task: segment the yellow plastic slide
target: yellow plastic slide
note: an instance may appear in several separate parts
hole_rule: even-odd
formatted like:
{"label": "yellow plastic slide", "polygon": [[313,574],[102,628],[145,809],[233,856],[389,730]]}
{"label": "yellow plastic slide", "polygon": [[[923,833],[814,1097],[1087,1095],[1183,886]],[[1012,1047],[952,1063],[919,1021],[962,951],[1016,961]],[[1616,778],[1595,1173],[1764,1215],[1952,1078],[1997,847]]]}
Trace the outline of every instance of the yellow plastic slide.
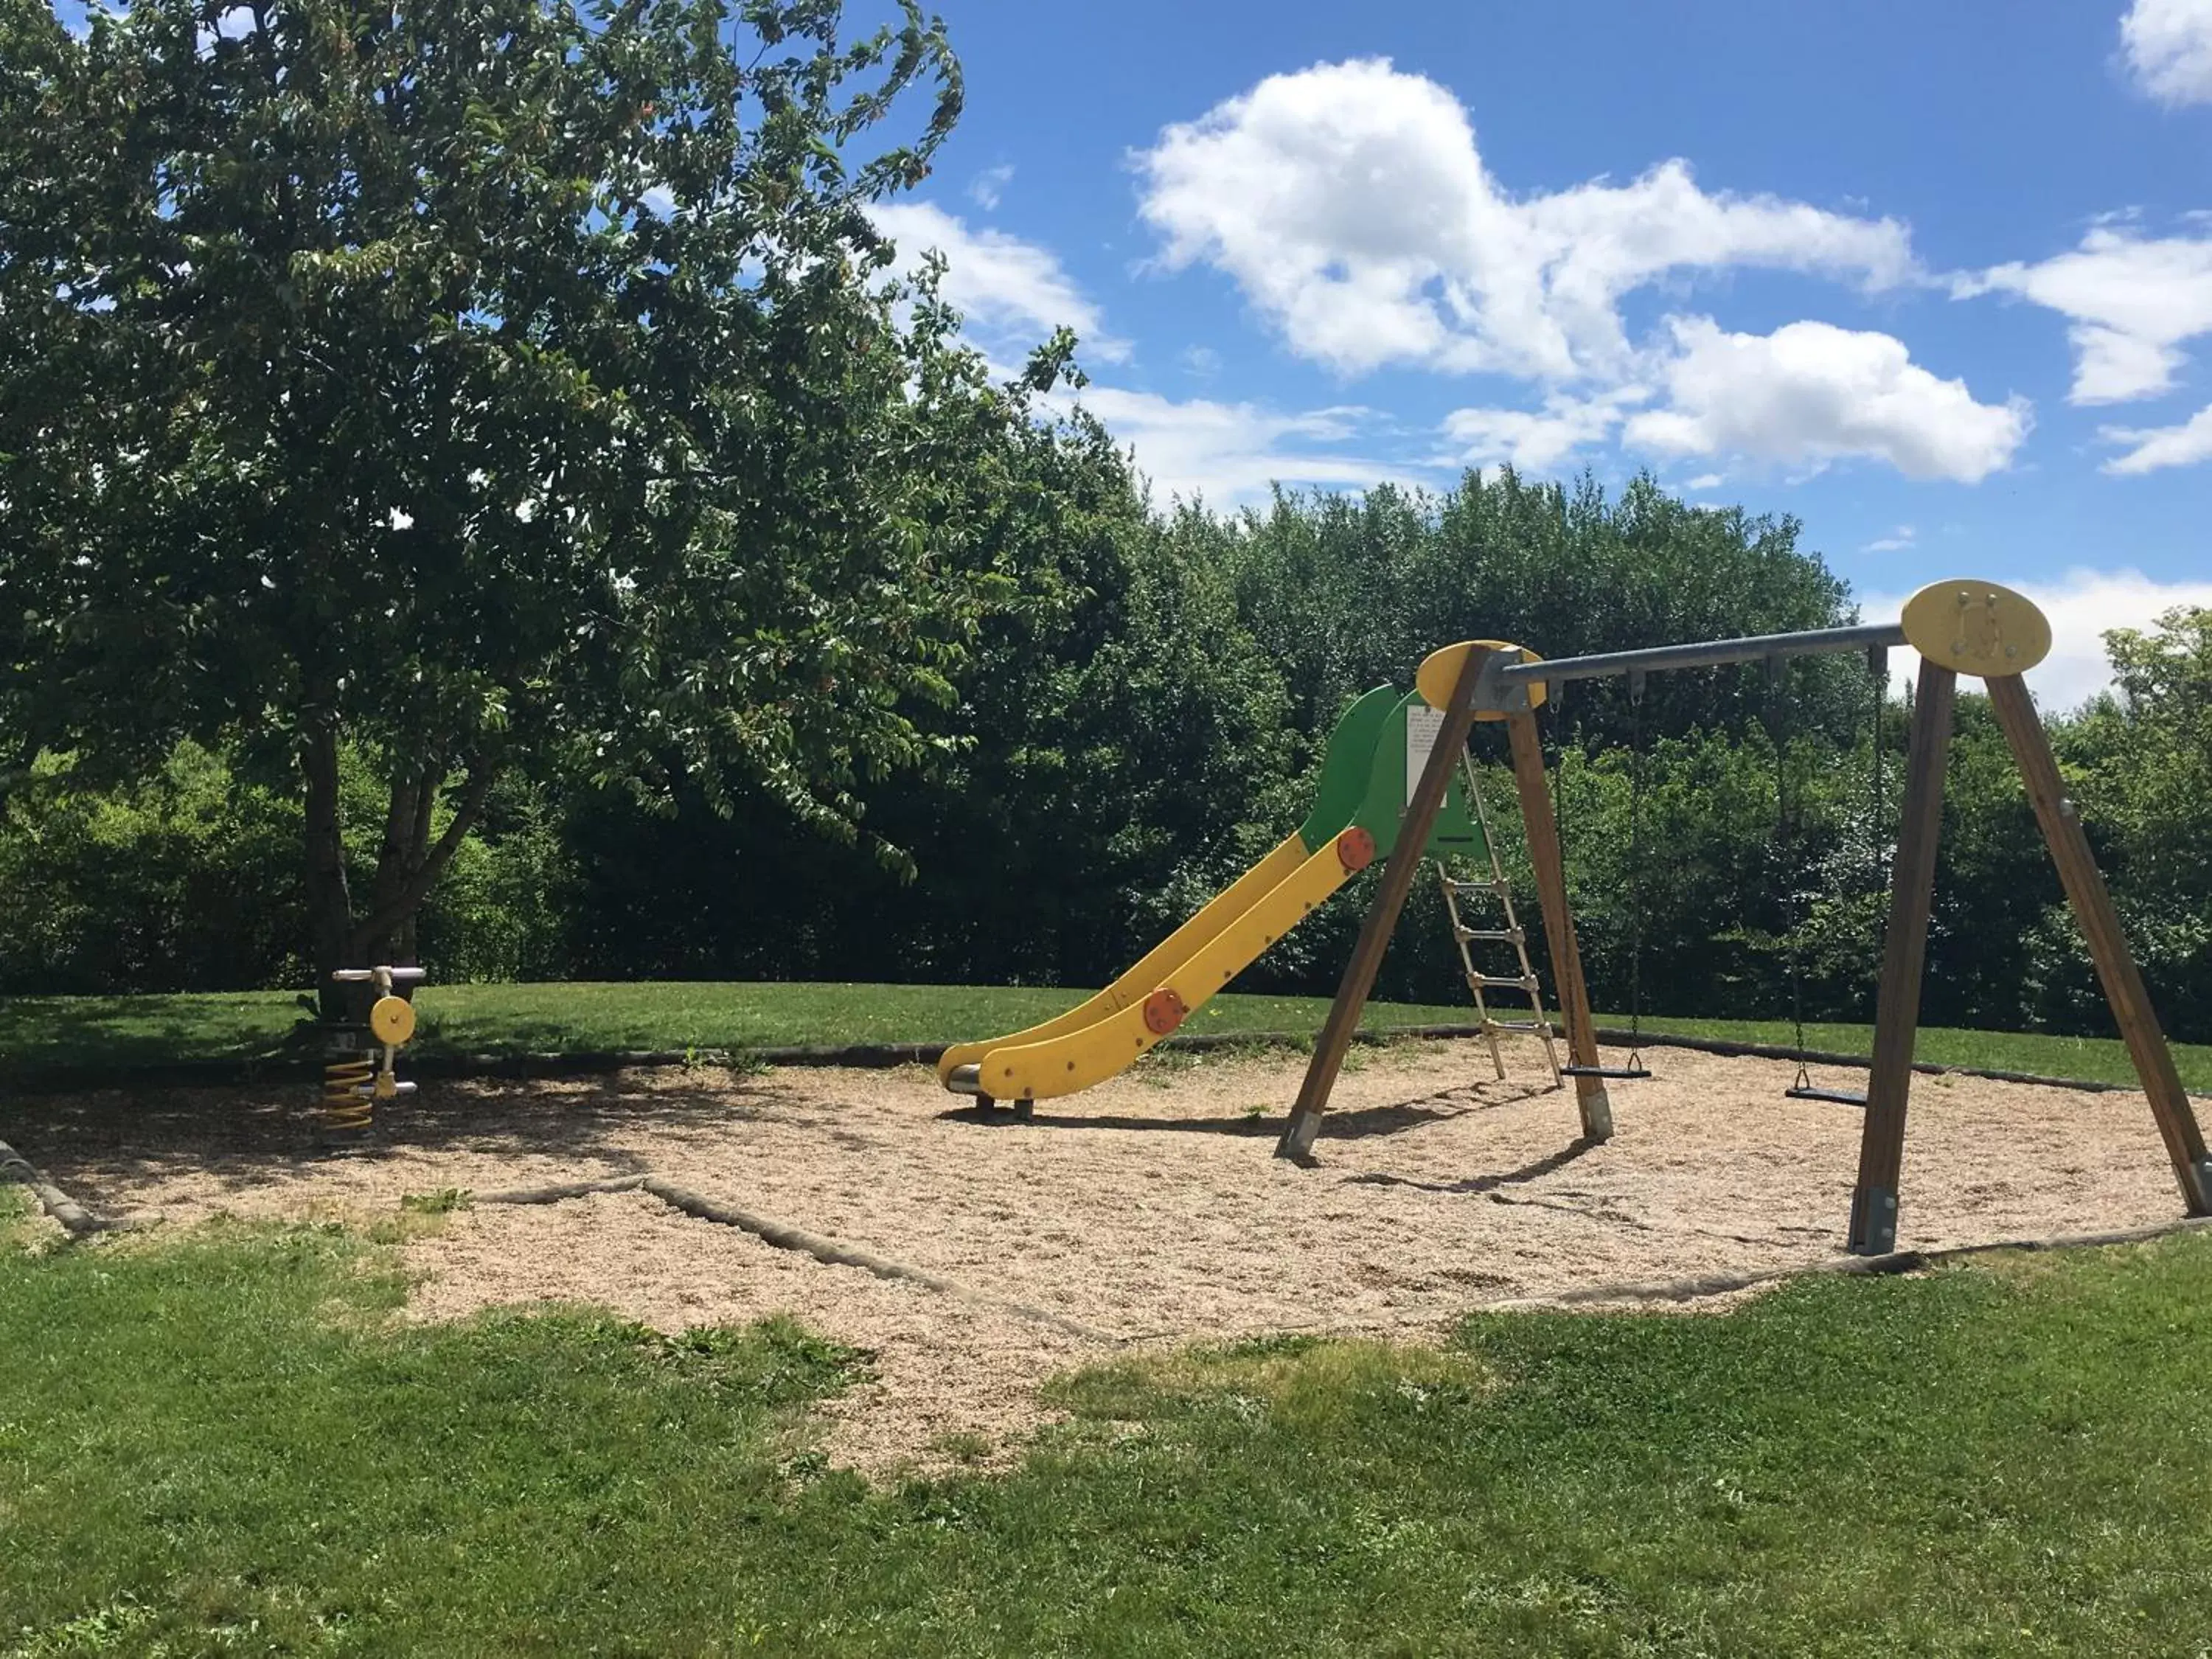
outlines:
{"label": "yellow plastic slide", "polygon": [[1064,1015],[1021,1033],[985,1042],[955,1045],[939,1059],[939,1079],[953,1090],[996,1100],[1021,1101],[1075,1093],[1116,1074],[1173,1031],[1237,974],[1373,859],[1374,841],[1363,829],[1348,829],[1309,857],[1298,836],[1291,836],[1109,988]]}
{"label": "yellow plastic slide", "polygon": [[1240,971],[1392,842],[1403,799],[1406,706],[1417,699],[1381,686],[1355,700],[1340,720],[1324,757],[1311,810],[1301,827],[1104,989],[1064,1014],[1012,1036],[952,1046],[939,1058],[939,1076],[948,1088],[992,1101],[1021,1102],[1076,1092],[1119,1073],[1172,1031]]}
{"label": "yellow plastic slide", "polygon": [[1046,1022],[1011,1036],[948,1047],[937,1064],[940,1081],[951,1084],[955,1073],[996,1049],[1033,1046],[1085,1030],[1140,1003],[1175,967],[1213,938],[1307,860],[1301,837],[1293,833],[1108,987],[1076,1007]]}

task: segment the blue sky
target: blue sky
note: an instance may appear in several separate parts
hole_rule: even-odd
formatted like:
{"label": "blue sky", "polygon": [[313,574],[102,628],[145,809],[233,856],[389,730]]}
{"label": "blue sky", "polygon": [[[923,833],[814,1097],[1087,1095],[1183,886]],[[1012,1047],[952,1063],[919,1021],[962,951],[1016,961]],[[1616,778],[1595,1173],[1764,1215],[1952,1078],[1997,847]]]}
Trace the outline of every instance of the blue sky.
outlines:
{"label": "blue sky", "polygon": [[2212,592],[2212,0],[2026,0],[1778,7],[1765,0],[1398,7],[1212,0],[1206,5],[939,0],[969,76],[968,112],[927,185],[886,216],[907,252],[939,245],[979,341],[1008,357],[1060,320],[1085,334],[1092,408],[1133,447],[1160,498],[1197,490],[1219,506],[1261,497],[1269,479],[1353,488],[1385,477],[1442,486],[1468,464],[1618,480],[1643,465],[1690,498],[1788,513],[1876,613],[1934,576],[1972,573],[2027,587],[2054,611],[2061,645],[2038,689],[2068,702],[2099,682],[2097,632]]}

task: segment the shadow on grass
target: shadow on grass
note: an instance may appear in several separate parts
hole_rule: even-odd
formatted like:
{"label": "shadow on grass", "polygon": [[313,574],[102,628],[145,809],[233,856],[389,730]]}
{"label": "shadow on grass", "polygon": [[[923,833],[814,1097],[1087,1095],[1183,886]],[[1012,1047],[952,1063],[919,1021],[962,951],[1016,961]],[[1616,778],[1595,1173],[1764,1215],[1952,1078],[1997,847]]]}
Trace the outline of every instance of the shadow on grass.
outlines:
{"label": "shadow on grass", "polygon": [[0,1000],[0,1067],[159,1066],[185,1060],[259,1059],[287,1052],[292,1028],[301,1012],[283,992],[230,1001],[189,994],[92,997],[15,998]]}

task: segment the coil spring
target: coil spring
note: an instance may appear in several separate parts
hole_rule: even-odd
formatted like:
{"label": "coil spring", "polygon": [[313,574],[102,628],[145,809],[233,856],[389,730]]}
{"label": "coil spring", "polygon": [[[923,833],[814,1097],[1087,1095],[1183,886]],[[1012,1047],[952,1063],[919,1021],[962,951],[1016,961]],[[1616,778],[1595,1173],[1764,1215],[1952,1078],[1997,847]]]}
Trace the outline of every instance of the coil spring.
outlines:
{"label": "coil spring", "polygon": [[329,1061],[325,1069],[324,1091],[320,1104],[322,1122],[326,1128],[347,1132],[365,1131],[371,1126],[374,1102],[367,1091],[374,1087],[374,1061],[362,1056]]}

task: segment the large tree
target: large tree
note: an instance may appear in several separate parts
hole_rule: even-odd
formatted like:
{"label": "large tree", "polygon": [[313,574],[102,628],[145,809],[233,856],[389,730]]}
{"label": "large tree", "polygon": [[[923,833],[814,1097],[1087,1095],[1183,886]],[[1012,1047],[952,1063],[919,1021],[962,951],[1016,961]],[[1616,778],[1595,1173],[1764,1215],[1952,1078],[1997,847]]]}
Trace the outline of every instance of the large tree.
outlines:
{"label": "large tree", "polygon": [[[1029,404],[1066,363],[1064,336],[1003,386],[959,344],[931,276],[896,284],[866,208],[921,179],[958,111],[959,76],[939,26],[904,0],[891,25],[847,41],[836,0],[142,0],[73,37],[40,0],[0,0],[0,693],[15,765],[56,747],[124,775],[187,737],[228,746],[300,793],[317,970],[411,947],[410,918],[506,773],[654,782],[678,768],[711,795],[736,777],[768,789],[804,822],[851,830],[866,776],[917,759],[933,741],[909,716],[916,700],[944,696],[981,616],[1003,595],[1028,500],[980,489],[1036,441]],[[358,881],[346,866],[338,781],[349,745],[388,791],[374,872]]]}

